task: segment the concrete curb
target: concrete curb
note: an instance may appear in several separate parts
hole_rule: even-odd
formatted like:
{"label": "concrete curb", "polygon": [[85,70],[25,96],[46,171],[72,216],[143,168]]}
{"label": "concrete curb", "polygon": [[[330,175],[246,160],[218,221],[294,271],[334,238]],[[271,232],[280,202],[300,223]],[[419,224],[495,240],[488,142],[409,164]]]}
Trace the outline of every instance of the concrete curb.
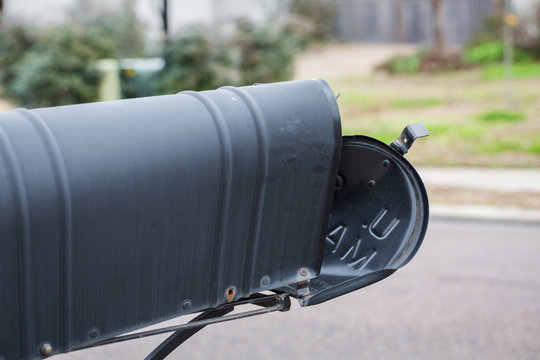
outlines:
{"label": "concrete curb", "polygon": [[[428,189],[441,188],[459,191],[459,190],[486,191],[496,192],[502,196],[506,194],[540,194],[540,169],[477,168],[455,167],[419,167],[418,171]],[[432,217],[437,218],[520,222],[540,224],[540,208],[526,208],[515,205],[496,206],[480,204],[472,202],[467,204],[451,204],[434,202],[430,204],[430,212]]]}
{"label": "concrete curb", "polygon": [[444,204],[430,204],[430,216],[434,218],[480,220],[499,221],[522,222],[540,224],[540,210],[534,209],[527,209],[516,207],[499,207],[484,205],[466,205]]}
{"label": "concrete curb", "polygon": [[417,167],[418,172],[426,186],[433,186],[453,188],[460,188],[486,190],[490,190],[502,192],[533,192],[540,193],[540,169],[481,168],[447,167]]}

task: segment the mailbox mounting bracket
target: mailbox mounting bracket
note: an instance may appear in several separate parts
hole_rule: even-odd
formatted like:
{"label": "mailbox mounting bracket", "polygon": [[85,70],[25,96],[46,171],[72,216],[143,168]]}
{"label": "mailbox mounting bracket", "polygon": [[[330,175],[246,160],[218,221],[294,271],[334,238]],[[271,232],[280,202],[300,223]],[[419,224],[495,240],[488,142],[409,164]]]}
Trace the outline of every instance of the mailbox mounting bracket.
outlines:
{"label": "mailbox mounting bracket", "polygon": [[[210,325],[244,318],[278,311],[282,312],[289,311],[291,304],[290,299],[288,295],[283,293],[269,294],[256,293],[247,298],[224,304],[216,308],[205,310],[189,322],[184,324],[144,331],[118,336],[75,349],[73,350],[80,350],[98,346],[106,345],[165,333],[174,332],[165,340],[144,359],[149,360],[160,360],[164,359],[179,346],[188,339],[206,326]],[[260,306],[263,308],[261,309],[252,310],[226,316],[229,313],[233,311],[235,307],[248,304]]]}

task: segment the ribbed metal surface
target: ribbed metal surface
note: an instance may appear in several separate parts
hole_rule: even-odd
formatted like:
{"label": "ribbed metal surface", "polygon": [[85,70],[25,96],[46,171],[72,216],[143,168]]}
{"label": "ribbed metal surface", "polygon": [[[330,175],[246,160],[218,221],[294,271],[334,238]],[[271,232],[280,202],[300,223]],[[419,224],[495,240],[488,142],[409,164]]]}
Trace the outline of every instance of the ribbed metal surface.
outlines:
{"label": "ribbed metal surface", "polygon": [[[33,110],[17,110],[0,115],[0,354],[8,359],[39,357],[39,345],[47,341],[57,353],[170,318],[225,303],[227,289],[235,289],[237,299],[265,289],[276,288],[315,276],[319,270],[341,142],[339,112],[331,88],[320,79],[240,88],[229,87],[201,93],[185,92],[176,95]],[[307,267],[309,275],[303,278],[298,271],[300,267]]]}

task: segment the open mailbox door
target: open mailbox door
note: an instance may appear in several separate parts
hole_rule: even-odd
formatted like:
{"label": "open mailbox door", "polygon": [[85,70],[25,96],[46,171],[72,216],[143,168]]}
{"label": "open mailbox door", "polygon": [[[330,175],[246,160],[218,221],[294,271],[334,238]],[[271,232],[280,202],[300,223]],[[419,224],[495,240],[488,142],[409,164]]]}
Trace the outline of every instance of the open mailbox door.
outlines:
{"label": "open mailbox door", "polygon": [[[379,281],[407,263],[413,257],[424,237],[428,219],[428,200],[420,177],[403,156],[415,139],[428,134],[421,124],[409,125],[391,146],[365,136],[342,137],[339,109],[333,92],[325,81],[320,79],[228,88],[197,93],[188,91],[173,95],[32,110],[17,109],[0,116],[0,359],[37,359],[51,355],[167,331],[177,331],[148,358],[162,358],[191,335],[208,324],[289,308],[289,296],[296,297],[302,306],[317,304]],[[204,311],[194,322],[177,327],[127,336],[121,335],[174,317]],[[262,306],[260,310],[223,317],[234,308],[247,302]],[[270,290],[274,295],[259,294]]]}

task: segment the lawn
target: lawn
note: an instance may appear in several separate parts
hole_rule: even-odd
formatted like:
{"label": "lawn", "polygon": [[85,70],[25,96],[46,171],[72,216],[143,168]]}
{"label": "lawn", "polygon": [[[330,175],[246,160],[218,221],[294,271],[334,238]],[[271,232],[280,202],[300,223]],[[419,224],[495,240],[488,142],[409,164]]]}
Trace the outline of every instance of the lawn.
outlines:
{"label": "lawn", "polygon": [[505,99],[505,81],[497,75],[500,69],[495,66],[480,69],[430,75],[393,75],[377,74],[370,76],[327,79],[336,93],[342,93],[338,100],[342,117],[344,134],[367,134],[388,143],[398,135],[406,124],[418,122],[423,122],[431,133],[431,137],[417,141],[407,156],[417,165],[439,165],[533,167],[540,167],[540,65],[533,64],[524,69],[516,68],[516,77],[512,85],[514,108],[508,109]]}

